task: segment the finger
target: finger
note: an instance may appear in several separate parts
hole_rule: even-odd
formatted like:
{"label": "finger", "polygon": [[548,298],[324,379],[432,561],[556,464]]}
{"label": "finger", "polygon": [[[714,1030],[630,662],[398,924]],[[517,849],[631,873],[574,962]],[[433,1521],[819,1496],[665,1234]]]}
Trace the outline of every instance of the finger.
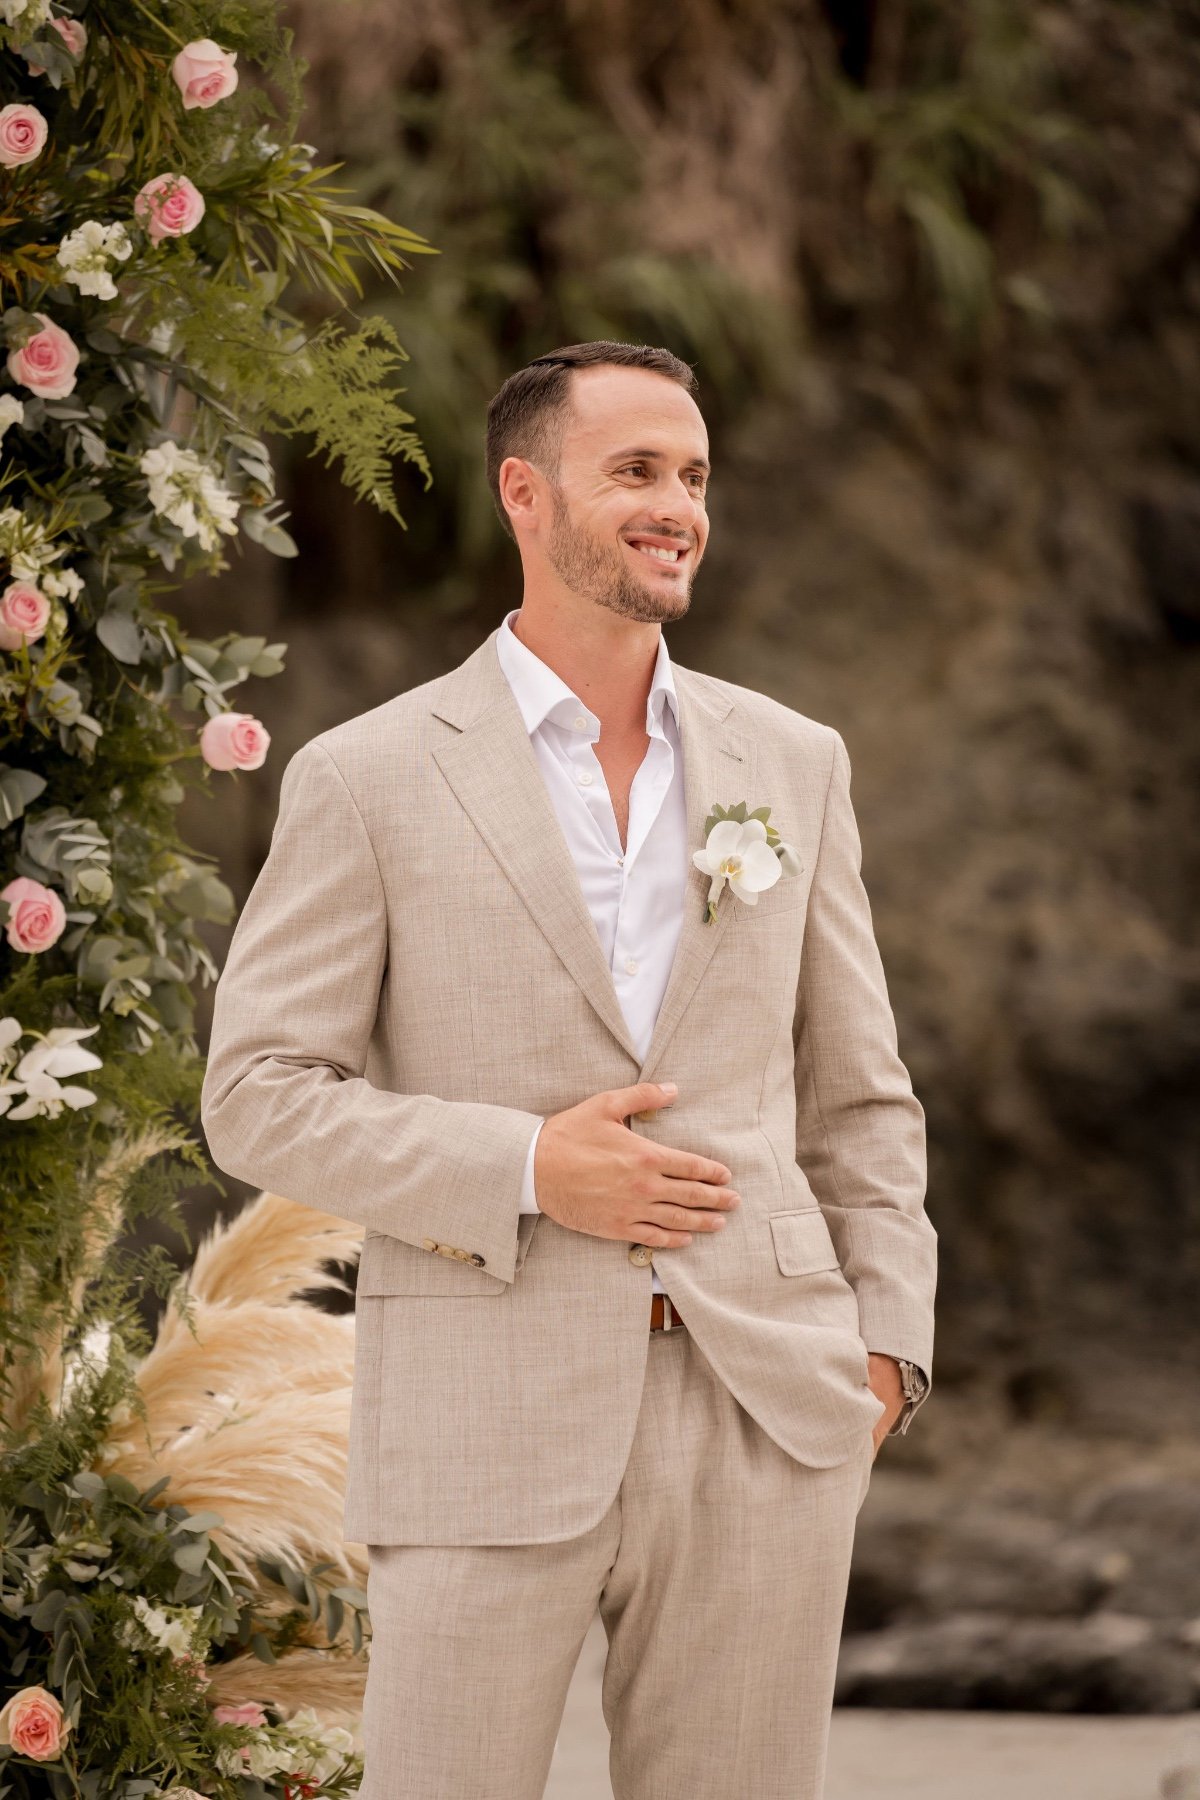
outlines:
{"label": "finger", "polygon": [[683,1247],[691,1243],[691,1234],[687,1232],[668,1230],[647,1221],[637,1225],[638,1237],[637,1241],[653,1248]]}
{"label": "finger", "polygon": [[721,1188],[715,1189],[703,1183],[695,1185],[669,1181],[666,1188],[660,1187],[653,1197],[657,1203],[707,1210],[733,1211],[740,1205],[741,1196],[735,1189]]}
{"label": "finger", "polygon": [[652,1215],[654,1222],[665,1228],[683,1231],[715,1231],[723,1229],[728,1221],[722,1212],[705,1211],[667,1203],[655,1204]]}
{"label": "finger", "polygon": [[657,1146],[661,1154],[660,1173],[673,1179],[727,1185],[733,1178],[728,1166],[700,1155],[681,1151],[669,1146]]}

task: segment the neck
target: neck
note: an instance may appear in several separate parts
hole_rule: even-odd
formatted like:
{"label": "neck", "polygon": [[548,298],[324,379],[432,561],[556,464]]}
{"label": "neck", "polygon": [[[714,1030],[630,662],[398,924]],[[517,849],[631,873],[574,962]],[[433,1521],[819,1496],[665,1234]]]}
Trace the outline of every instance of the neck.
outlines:
{"label": "neck", "polygon": [[516,637],[566,683],[601,721],[602,736],[616,739],[644,734],[647,703],[657,658],[661,629],[658,623],[627,620],[593,607],[582,619],[558,608],[530,608],[527,597],[511,625]]}

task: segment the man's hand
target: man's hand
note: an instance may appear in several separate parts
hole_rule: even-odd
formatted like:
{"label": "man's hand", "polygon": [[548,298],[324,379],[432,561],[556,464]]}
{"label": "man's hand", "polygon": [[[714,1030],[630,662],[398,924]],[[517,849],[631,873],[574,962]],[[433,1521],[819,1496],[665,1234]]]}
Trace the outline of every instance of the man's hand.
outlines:
{"label": "man's hand", "polygon": [[874,1455],[878,1454],[879,1447],[906,1403],[902,1383],[899,1365],[896,1359],[887,1354],[868,1352],[868,1382],[872,1392],[887,1408],[873,1428]]}
{"label": "man's hand", "polygon": [[603,1092],[546,1119],[537,1139],[534,1160],[534,1182],[538,1207],[563,1227],[599,1237],[641,1243],[657,1248],[689,1245],[693,1231],[719,1231],[726,1223],[725,1214],[741,1204],[727,1167],[706,1157],[659,1144],[628,1129],[627,1116],[670,1104],[675,1093],[651,1081]]}

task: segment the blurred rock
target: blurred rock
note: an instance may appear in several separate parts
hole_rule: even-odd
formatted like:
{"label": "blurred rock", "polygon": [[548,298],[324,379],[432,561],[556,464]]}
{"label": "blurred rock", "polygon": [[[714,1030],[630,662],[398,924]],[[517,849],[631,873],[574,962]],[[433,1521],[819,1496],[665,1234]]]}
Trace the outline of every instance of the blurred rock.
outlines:
{"label": "blurred rock", "polygon": [[1108,1612],[1073,1621],[1010,1619],[995,1613],[965,1612],[949,1618],[894,1627],[843,1639],[834,1703],[896,1707],[1009,1709],[1045,1712],[1172,1713],[1188,1711],[1200,1703],[1200,1660],[1193,1649],[1175,1642],[1146,1619]]}
{"label": "blurred rock", "polygon": [[1111,1603],[1119,1609],[1153,1618],[1172,1619],[1200,1614],[1200,1486],[1188,1482],[1139,1479],[1113,1482],[1084,1493],[1075,1509],[1074,1522],[1090,1532],[1098,1532],[1125,1552],[1128,1560],[1125,1578],[1114,1586]]}

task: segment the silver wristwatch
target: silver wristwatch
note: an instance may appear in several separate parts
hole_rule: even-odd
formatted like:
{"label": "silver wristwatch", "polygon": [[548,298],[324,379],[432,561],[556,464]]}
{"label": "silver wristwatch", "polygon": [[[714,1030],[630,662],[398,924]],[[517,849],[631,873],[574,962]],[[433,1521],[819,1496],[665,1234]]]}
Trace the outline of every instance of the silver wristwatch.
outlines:
{"label": "silver wristwatch", "polygon": [[924,1395],[928,1388],[928,1379],[923,1370],[907,1359],[897,1359],[901,1377],[902,1390],[907,1401],[915,1405]]}

